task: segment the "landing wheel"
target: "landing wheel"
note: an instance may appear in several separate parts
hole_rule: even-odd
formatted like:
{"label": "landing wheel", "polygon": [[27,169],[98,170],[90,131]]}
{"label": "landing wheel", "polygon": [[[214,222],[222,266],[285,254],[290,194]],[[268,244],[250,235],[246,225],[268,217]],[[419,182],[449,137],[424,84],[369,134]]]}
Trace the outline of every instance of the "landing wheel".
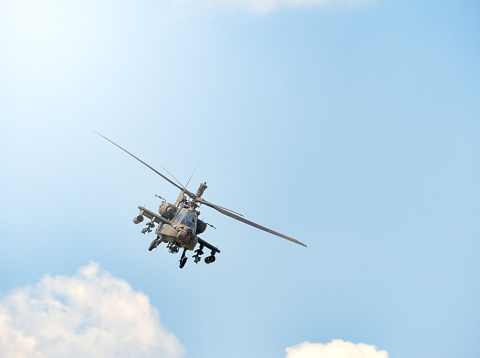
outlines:
{"label": "landing wheel", "polygon": [[180,265],[179,266],[181,270],[185,265],[187,261],[187,258],[185,254],[186,254],[187,248],[184,248],[180,261]]}

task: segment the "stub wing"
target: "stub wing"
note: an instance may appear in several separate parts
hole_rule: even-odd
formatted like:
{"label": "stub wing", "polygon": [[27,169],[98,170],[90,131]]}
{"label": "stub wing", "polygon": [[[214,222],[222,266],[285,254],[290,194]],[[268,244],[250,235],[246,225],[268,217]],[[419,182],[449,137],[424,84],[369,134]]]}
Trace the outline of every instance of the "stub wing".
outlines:
{"label": "stub wing", "polygon": [[170,224],[170,221],[151,211],[141,206],[137,207],[140,209],[140,215],[142,215],[147,218],[151,220],[153,219],[153,221],[159,224]]}
{"label": "stub wing", "polygon": [[198,242],[199,244],[203,245],[207,248],[213,251],[220,253],[220,250],[218,248],[214,246],[202,239],[197,236]]}

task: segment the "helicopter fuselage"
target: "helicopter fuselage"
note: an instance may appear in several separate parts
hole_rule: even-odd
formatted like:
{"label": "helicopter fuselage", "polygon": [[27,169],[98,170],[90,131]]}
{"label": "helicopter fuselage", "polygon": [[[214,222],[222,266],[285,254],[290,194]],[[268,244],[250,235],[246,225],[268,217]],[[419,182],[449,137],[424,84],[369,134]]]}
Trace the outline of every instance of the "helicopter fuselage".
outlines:
{"label": "helicopter fuselage", "polygon": [[[142,233],[152,232],[155,224],[159,224],[155,231],[156,237],[149,246],[149,252],[163,242],[167,243],[167,249],[174,254],[183,249],[182,257],[180,260],[180,267],[182,268],[187,260],[185,255],[187,250],[191,251],[195,250],[194,260],[197,264],[204,253],[203,248],[211,250],[210,255],[204,258],[207,264],[214,262],[216,253],[220,253],[219,249],[197,236],[205,231],[207,224],[198,218],[199,212],[195,210],[193,205],[187,201],[177,200],[177,206],[163,201],[159,208],[159,215],[143,207],[139,206],[140,212],[133,220],[135,224],[141,223],[145,217],[151,220],[147,223],[147,227],[142,230]],[[184,195],[180,193],[180,198]],[[195,251],[198,244],[199,246]]]}
{"label": "helicopter fuselage", "polygon": [[173,243],[188,250],[194,250],[198,242],[198,239],[196,235],[196,231],[198,218],[198,213],[192,209],[184,209],[179,210],[170,224],[160,224],[154,234],[162,238],[164,242]]}

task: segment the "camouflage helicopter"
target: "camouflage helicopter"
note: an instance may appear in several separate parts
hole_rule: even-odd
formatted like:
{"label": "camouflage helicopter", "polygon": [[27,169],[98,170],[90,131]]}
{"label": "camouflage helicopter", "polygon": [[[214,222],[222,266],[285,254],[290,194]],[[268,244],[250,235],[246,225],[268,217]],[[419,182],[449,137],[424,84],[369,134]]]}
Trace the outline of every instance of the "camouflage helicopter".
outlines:
{"label": "camouflage helicopter", "polygon": [[136,224],[143,222],[145,216],[149,221],[141,231],[143,234],[152,232],[156,224],[159,224],[155,231],[156,237],[151,243],[148,250],[151,251],[164,241],[170,253],[174,254],[178,253],[180,249],[183,249],[179,267],[183,268],[187,261],[186,253],[188,249],[196,254],[192,256],[195,263],[199,262],[205,248],[211,251],[209,256],[205,257],[204,262],[208,264],[213,263],[216,259],[215,254],[221,252],[218,248],[200,238],[198,235],[204,233],[208,225],[213,226],[199,219],[200,212],[197,209],[201,204],[212,208],[227,216],[272,234],[306,247],[303,243],[290,237],[269,229],[246,219],[240,214],[231,210],[211,203],[203,199],[202,196],[207,187],[206,183],[201,183],[196,193],[192,193],[185,187],[167,170],[162,166],[165,171],[172,176],[176,183],[120,146],[101,134],[95,131],[98,134],[149,168],[171,184],[181,190],[179,196],[174,204],[169,203],[164,199],[156,195],[163,200],[160,206],[157,214],[141,206],[137,207],[140,211],[138,215],[132,220]]}

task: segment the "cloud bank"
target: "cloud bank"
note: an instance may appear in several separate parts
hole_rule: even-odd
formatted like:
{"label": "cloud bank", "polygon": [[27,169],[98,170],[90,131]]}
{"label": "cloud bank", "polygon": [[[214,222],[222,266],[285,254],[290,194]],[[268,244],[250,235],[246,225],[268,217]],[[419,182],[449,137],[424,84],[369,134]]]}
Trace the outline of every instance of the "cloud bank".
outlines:
{"label": "cloud bank", "polygon": [[150,357],[179,358],[184,356],[184,349],[176,337],[161,326],[158,311],[151,306],[148,297],[140,292],[135,292],[128,283],[99,268],[98,264],[92,262],[81,268],[72,276],[55,276],[45,275],[36,285],[15,290],[0,300],[0,357],[10,358],[103,357]]}
{"label": "cloud bank", "polygon": [[287,358],[388,358],[388,353],[384,350],[378,351],[375,346],[362,343],[356,344],[350,342],[346,342],[342,340],[334,340],[327,344],[305,342],[291,347],[286,348]]}

